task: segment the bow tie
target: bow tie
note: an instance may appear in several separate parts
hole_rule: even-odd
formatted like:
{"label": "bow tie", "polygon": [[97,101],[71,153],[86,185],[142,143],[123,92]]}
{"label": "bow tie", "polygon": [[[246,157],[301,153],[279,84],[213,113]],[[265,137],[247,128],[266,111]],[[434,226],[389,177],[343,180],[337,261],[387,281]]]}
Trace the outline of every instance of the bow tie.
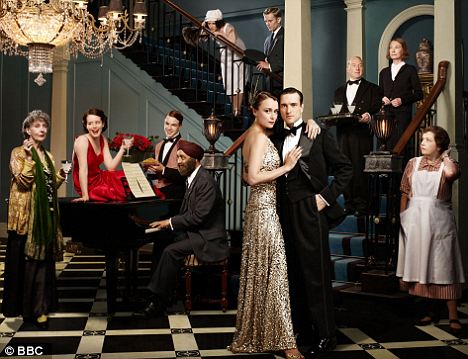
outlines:
{"label": "bow tie", "polygon": [[172,137],[174,138],[164,138],[163,141],[165,143],[170,142],[174,142],[176,138],[177,137]]}
{"label": "bow tie", "polygon": [[359,84],[361,80],[362,79],[360,79],[356,80],[352,81],[354,80],[348,80],[347,83],[348,85],[352,85],[354,84],[359,85]]}
{"label": "bow tie", "polygon": [[295,136],[298,129],[299,129],[303,126],[301,125],[297,125],[299,126],[295,126],[289,129],[290,128],[286,128],[284,129],[286,136],[292,135]]}

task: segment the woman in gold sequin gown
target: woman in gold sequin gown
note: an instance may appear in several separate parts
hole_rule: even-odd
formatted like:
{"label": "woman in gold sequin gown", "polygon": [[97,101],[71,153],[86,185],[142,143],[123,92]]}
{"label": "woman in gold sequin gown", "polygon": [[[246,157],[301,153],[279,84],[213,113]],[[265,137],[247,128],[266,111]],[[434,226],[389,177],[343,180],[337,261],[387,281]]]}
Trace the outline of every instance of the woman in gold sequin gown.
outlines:
{"label": "woman in gold sequin gown", "polygon": [[279,221],[276,211],[276,179],[293,168],[301,154],[301,148],[293,149],[286,157],[284,165],[280,166],[279,154],[268,137],[267,132],[272,129],[278,115],[278,104],[276,98],[265,92],[260,92],[254,100],[252,107],[255,121],[249,130],[243,146],[243,154],[245,162],[243,179],[251,186],[251,193],[245,215],[237,315],[236,330],[232,345],[228,348],[233,352],[251,352],[284,351],[287,358],[303,358],[297,348],[292,327],[286,261],[283,238]]}

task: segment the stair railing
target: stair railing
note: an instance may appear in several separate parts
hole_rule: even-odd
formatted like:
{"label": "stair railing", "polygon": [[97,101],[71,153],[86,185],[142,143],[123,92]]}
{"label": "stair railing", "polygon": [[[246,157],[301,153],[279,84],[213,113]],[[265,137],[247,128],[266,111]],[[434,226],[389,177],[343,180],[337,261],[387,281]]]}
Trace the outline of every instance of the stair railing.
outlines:
{"label": "stair railing", "polygon": [[447,70],[449,65],[449,61],[441,61],[438,65],[438,77],[436,82],[428,95],[421,106],[417,111],[415,115],[406,129],[394,147],[393,152],[398,155],[402,155],[401,154],[412,137],[420,127],[421,124],[425,119],[427,115],[436,101],[438,97],[443,90],[445,86],[447,77]]}

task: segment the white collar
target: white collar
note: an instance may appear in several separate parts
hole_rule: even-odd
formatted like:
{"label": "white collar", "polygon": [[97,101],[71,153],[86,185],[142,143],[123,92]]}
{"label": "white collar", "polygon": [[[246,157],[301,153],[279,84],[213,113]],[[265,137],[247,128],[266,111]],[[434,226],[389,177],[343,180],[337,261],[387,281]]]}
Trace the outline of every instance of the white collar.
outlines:
{"label": "white collar", "polygon": [[[302,118],[299,119],[294,122],[293,127],[297,127],[301,125],[303,122]],[[285,122],[284,124],[284,128],[286,129],[290,129],[286,124]]]}
{"label": "white collar", "polygon": [[188,187],[190,187],[190,186],[198,172],[201,166],[202,165],[198,165],[195,169],[187,178]]}

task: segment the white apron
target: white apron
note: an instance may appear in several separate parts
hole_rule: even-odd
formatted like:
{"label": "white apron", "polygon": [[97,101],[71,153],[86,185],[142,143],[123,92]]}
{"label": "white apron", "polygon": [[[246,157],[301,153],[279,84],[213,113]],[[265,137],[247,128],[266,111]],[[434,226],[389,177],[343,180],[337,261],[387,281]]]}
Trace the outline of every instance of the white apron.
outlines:
{"label": "white apron", "polygon": [[409,200],[409,207],[400,214],[401,226],[399,240],[399,249],[397,269],[397,276],[402,278],[404,282],[417,282],[423,284],[455,284],[464,282],[464,274],[459,245],[457,238],[455,220],[452,212],[451,203],[436,199],[444,166],[443,162],[438,171],[418,171],[422,157],[418,157],[415,164],[411,178],[412,196]]}

